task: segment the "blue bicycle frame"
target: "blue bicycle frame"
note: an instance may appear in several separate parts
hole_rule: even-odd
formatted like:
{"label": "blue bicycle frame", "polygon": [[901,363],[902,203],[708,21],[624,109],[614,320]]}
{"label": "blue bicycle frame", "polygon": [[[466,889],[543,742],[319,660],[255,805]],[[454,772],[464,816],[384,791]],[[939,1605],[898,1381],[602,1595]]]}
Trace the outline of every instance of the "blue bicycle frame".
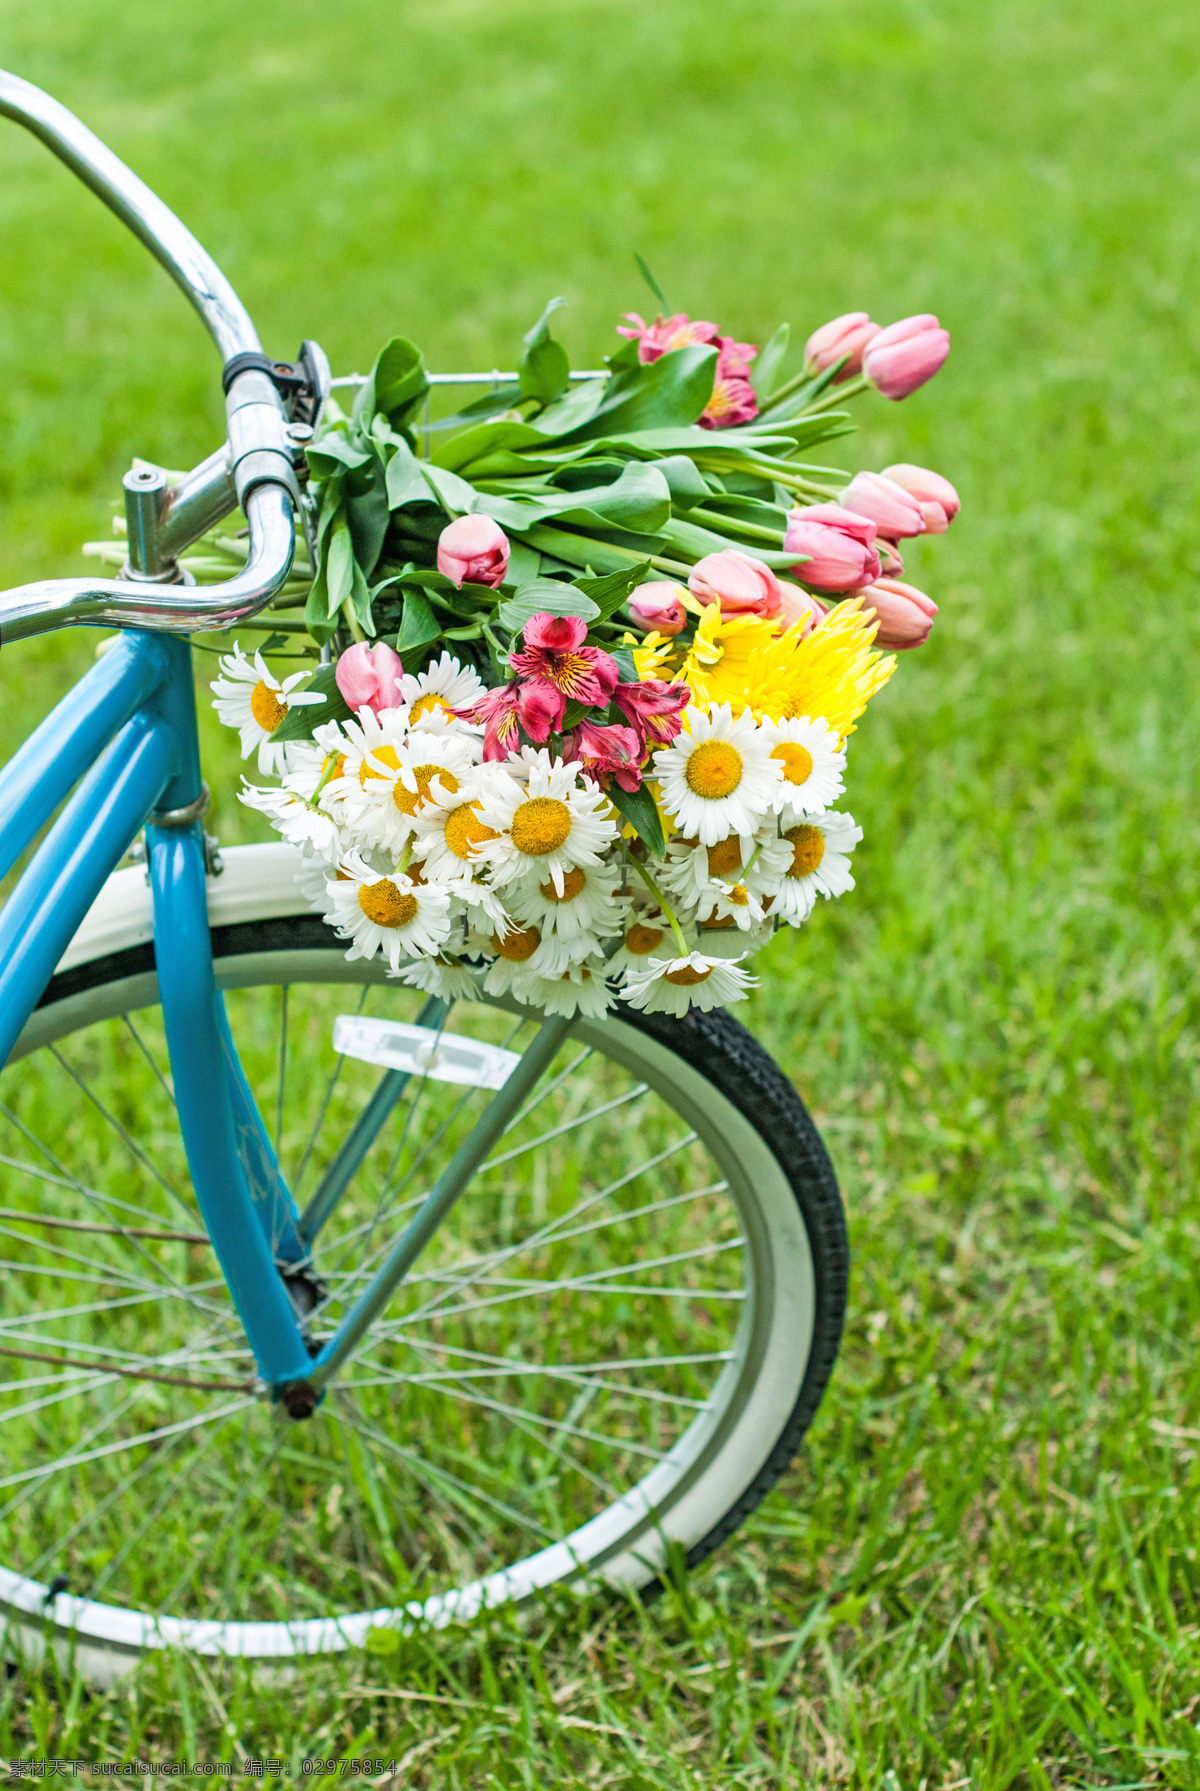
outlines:
{"label": "blue bicycle frame", "polygon": [[[31,128],[141,236],[200,311],[225,356],[229,444],[172,489],[158,472],[132,472],[125,479],[131,557],[124,580],[49,580],[0,595],[0,643],[76,623],[121,627],[123,633],[0,772],[0,876],[6,874],[65,797],[67,801],[0,914],[0,1064],[8,1056],[103,883],[145,825],[159,988],[180,1129],[199,1208],[258,1365],[262,1390],[299,1418],[312,1412],[326,1383],[351,1354],[559,1048],[571,1023],[548,1020],[478,1120],[335,1334],[319,1347],[309,1343],[287,1279],[308,1262],[313,1240],[366,1146],[352,1135],[324,1200],[302,1217],[285,1182],[236,1052],[215,978],[207,913],[202,782],[188,632],[228,627],[259,609],[282,587],[293,557],[297,487],[282,405],[252,324],[224,277],[178,220],[67,110],[31,85],[0,71],[0,111]],[[235,578],[201,592],[182,583],[173,555],[240,504],[248,519],[250,544],[246,569]],[[382,1123],[404,1084],[393,1072],[384,1098],[372,1103],[370,1124]]]}

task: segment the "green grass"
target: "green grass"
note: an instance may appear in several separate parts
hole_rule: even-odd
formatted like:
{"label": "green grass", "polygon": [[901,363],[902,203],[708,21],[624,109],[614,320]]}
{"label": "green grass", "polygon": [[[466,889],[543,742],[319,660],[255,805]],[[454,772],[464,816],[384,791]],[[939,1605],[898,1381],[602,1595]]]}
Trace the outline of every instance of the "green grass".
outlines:
{"label": "green grass", "polygon": [[[786,315],[800,334],[839,310],[939,311],[955,339],[945,374],[904,406],[870,408],[854,464],[913,459],[949,473],[965,501],[951,537],[912,554],[909,573],[943,604],[931,647],[907,658],[852,743],[850,803],[866,829],[859,890],[781,946],[749,1021],[821,1114],[845,1186],[857,1263],[842,1362],[803,1457],[740,1537],[650,1610],[560,1602],[269,1688],[166,1660],[111,1698],[17,1676],[0,1695],[0,1753],[92,1757],[315,1753],[407,1759],[399,1782],[422,1786],[1017,1786],[1200,1784],[1200,1657],[1197,1111],[1197,626],[1199,58],[1189,11],[1166,0],[947,0],[533,5],[516,1],[179,8],[9,1],[2,60],[73,104],[180,212],[224,264],[277,353],[315,334],[341,368],[360,367],[397,327],[446,367],[502,362],[552,292],[570,298],[562,329],[578,361],[595,364],[619,310],[645,303],[630,251],[645,254],[673,302],[759,341]],[[37,146],[7,132],[0,194],[4,581],[77,568],[74,543],[101,530],[131,452],[179,466],[211,449],[220,419],[214,356],[168,282]],[[4,652],[0,746],[7,752],[91,657],[82,635]],[[224,838],[254,836],[228,795],[218,815]],[[209,731],[210,765],[229,785],[230,755]]]}

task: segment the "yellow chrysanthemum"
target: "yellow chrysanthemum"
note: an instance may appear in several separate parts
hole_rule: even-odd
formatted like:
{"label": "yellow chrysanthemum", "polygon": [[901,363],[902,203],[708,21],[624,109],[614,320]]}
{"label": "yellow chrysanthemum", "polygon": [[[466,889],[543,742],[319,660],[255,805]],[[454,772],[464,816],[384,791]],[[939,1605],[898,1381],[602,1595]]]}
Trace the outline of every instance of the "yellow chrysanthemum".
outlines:
{"label": "yellow chrysanthemum", "polygon": [[777,638],[770,622],[752,618],[718,618],[715,604],[702,621],[683,673],[699,704],[730,703],[735,713],[748,706],[758,719],[784,720],[801,716],[824,719],[844,741],[872,695],[891,677],[896,659],[871,650],[877,625],[873,615],[864,616],[861,597],[835,605],[827,619],[805,639],[798,625]]}
{"label": "yellow chrysanthemum", "polygon": [[627,633],[623,637],[622,644],[632,649],[632,654],[639,681],[654,679],[672,680],[678,676],[678,661],[676,643],[673,637],[667,637],[653,631],[643,637]]}

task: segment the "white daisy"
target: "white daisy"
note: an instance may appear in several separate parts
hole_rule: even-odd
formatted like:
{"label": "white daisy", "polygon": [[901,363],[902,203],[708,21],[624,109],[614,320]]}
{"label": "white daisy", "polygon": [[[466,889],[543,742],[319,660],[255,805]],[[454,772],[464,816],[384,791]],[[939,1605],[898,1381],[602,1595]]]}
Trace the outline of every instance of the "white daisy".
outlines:
{"label": "white daisy", "polygon": [[[442,727],[457,720],[459,726],[476,731],[475,724],[462,723],[453,712],[472,708],[486,693],[486,687],[473,668],[465,667],[446,650],[420,674],[405,673],[397,680],[401,702],[407,712],[411,727]],[[481,735],[483,730],[481,723],[477,731]]]}
{"label": "white daisy", "polygon": [[344,875],[330,882],[330,918],[341,937],[353,941],[346,957],[370,959],[381,949],[394,972],[405,958],[436,953],[450,935],[449,896],[437,885],[418,884],[405,874],[395,871],[382,877],[355,851],[349,852],[338,868]]}
{"label": "white daisy", "polygon": [[770,757],[781,762],[783,780],[775,793],[775,810],[794,809],[816,814],[829,808],[843,792],[846,754],[839,737],[823,718],[801,717],[779,721],[763,720],[760,726],[770,748]]}
{"label": "white daisy", "polygon": [[809,917],[818,894],[828,898],[846,893],[854,887],[849,855],[862,836],[862,830],[848,814],[836,812],[806,816],[785,828],[783,840],[791,844],[793,858],[771,893],[770,914],[792,925],[800,925]]}
{"label": "white daisy", "polygon": [[492,958],[483,984],[488,993],[498,995],[512,993],[517,979],[533,977],[557,978],[592,953],[592,943],[588,940],[543,939],[539,928],[511,925],[503,933],[498,927],[489,935],[473,934],[470,949],[477,949]]}
{"label": "white daisy", "polygon": [[[764,920],[743,930],[721,921],[715,928],[703,927],[698,930],[698,947],[705,955],[727,960],[741,961],[751,957],[770,942],[776,931],[769,912]],[[764,906],[771,898],[765,897]]]}
{"label": "white daisy", "polygon": [[336,821],[319,805],[288,787],[266,788],[250,785],[243,779],[243,788],[239,793],[239,801],[265,814],[286,842],[303,847],[307,846],[323,857],[330,857],[339,848],[340,836]]}
{"label": "white daisy", "polygon": [[490,844],[500,839],[500,834],[481,820],[480,811],[486,797],[500,779],[506,787],[513,780],[497,765],[487,765],[474,768],[457,779],[457,787],[450,791],[442,780],[430,784],[428,795],[414,814],[414,850],[429,867],[429,875],[440,879],[461,878],[472,867],[487,864]]}
{"label": "white daisy", "polygon": [[356,830],[359,816],[369,808],[368,782],[378,778],[389,779],[399,771],[399,749],[407,740],[408,729],[403,712],[397,709],[381,711],[377,716],[367,704],[357,710],[357,718],[342,723],[343,747],[333,768],[334,774],[322,795],[326,806],[352,831]]}
{"label": "white daisy", "polygon": [[422,730],[412,731],[404,741],[379,747],[367,755],[359,771],[363,800],[355,803],[353,827],[360,836],[388,850],[399,851],[414,834],[416,813],[431,799],[441,801],[456,794],[473,769],[469,746],[451,733]]}
{"label": "white daisy", "polygon": [[561,894],[550,880],[541,881],[538,873],[510,884],[506,889],[506,899],[513,914],[524,923],[536,925],[545,937],[567,939],[587,936],[594,942],[619,933],[630,903],[617,895],[621,872],[615,867],[605,863],[588,868],[574,867],[565,873]]}
{"label": "white daisy", "polygon": [[541,976],[526,970],[512,978],[511,991],[514,998],[526,1005],[541,1009],[544,1014],[571,1017],[580,1014],[590,1018],[601,1018],[615,1005],[615,998],[605,982],[603,967],[598,963],[572,965],[559,976]]}
{"label": "white daisy", "polygon": [[617,837],[612,808],[602,790],[588,780],[581,780],[574,766],[553,761],[544,749],[533,753],[527,749],[520,761],[510,761],[510,769],[517,772],[507,783],[496,780],[480,804],[479,819],[502,837],[487,847],[494,864],[493,878],[504,881],[534,874],[562,893],[566,871],[598,865],[602,851]]}
{"label": "white daisy", "polygon": [[729,884],[718,884],[715,889],[712,906],[705,918],[710,927],[714,921],[732,920],[736,929],[744,933],[761,926],[765,919],[765,911],[758,897],[744,880]]}
{"label": "white daisy", "polygon": [[477,1000],[479,995],[478,969],[456,956],[443,951],[435,957],[424,957],[402,967],[396,974],[401,982],[449,1002],[460,1000]]}
{"label": "white daisy", "polygon": [[324,704],[325,698],[320,693],[299,691],[296,687],[311,675],[311,669],[302,669],[280,682],[266,666],[259,651],[250,662],[235,641],[234,653],[220,658],[222,676],[212,681],[213,706],[223,724],[238,729],[243,760],[257,747],[259,774],[268,775],[277,769],[283,748],[270,740],[293,706]]}
{"label": "white daisy", "polygon": [[715,705],[706,713],[690,708],[684,713],[683,729],[670,746],[656,751],[653,768],[666,810],[675,817],[680,834],[698,837],[701,846],[713,845],[735,833],[749,838],[772,807],[782,776],[782,763],[770,757],[769,743],[748,709],[734,721],[730,705]]}
{"label": "white daisy", "polygon": [[626,972],[643,970],[651,956],[660,956],[664,949],[670,949],[672,934],[667,918],[656,908],[636,912],[631,916],[622,936],[620,947],[607,959],[606,974],[611,978],[621,978]]}
{"label": "white daisy", "polygon": [[648,1012],[666,1012],[681,1017],[692,1007],[702,1011],[743,999],[748,989],[757,985],[757,980],[739,967],[739,961],[724,960],[694,950],[685,957],[649,958],[643,970],[627,973],[623,995],[630,1006]]}
{"label": "white daisy", "polygon": [[337,881],[336,865],[323,856],[305,854],[302,859],[300,867],[295,874],[295,880],[305,895],[312,909],[329,921],[332,912],[330,891],[332,883]]}

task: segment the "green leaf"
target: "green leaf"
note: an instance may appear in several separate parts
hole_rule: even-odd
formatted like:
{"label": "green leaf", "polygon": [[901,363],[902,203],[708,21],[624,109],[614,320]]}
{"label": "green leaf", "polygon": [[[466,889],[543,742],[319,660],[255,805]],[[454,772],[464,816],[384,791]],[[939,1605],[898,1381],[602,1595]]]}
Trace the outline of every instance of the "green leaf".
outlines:
{"label": "green leaf", "polygon": [[432,457],[435,464],[460,472],[470,468],[472,464],[505,449],[514,449],[535,445],[544,446],[545,436],[540,430],[525,423],[508,420],[484,422],[464,430],[449,440],[440,444]]}
{"label": "green leaf", "polygon": [[569,381],[569,360],[565,349],[550,336],[549,321],[554,311],[566,305],[565,299],[558,297],[550,300],[540,319],[524,337],[525,349],[519,368],[519,380],[522,396],[537,398],[544,404],[548,404],[567,388]]}
{"label": "green leaf", "polygon": [[577,727],[593,710],[594,705],[583,702],[577,699],[571,699],[566,704],[560,731],[565,734]]}
{"label": "green leaf", "polygon": [[367,575],[373,571],[379,559],[389,522],[389,502],[384,469],[379,460],[372,456],[370,482],[365,489],[348,496],[346,502],[347,516],[356,559]]}
{"label": "green leaf", "polygon": [[537,579],[525,585],[514,596],[501,603],[497,612],[498,621],[515,635],[534,614],[544,613],[556,616],[576,616],[588,622],[598,618],[601,613],[597,604],[588,596],[573,586],[542,579]]}
{"label": "green leaf", "polygon": [[[598,605],[600,618],[605,618],[615,613],[637,586],[645,581],[651,571],[651,562],[646,560],[625,570],[594,578],[583,576],[574,579],[574,585]],[[636,680],[636,671],[630,675]]]}
{"label": "green leaf", "polygon": [[347,704],[336,684],[336,665],[328,664],[317,668],[305,688],[306,692],[320,694],[324,699],[323,703],[292,706],[271,737],[274,742],[300,741],[311,738],[314,728],[328,721],[341,721],[352,717],[353,712]]}
{"label": "green leaf", "polygon": [[405,594],[402,620],[396,648],[407,671],[413,668],[413,662],[417,662],[440,637],[443,630],[429,602],[418,592],[410,589]]}
{"label": "green leaf", "polygon": [[395,428],[402,428],[420,405],[429,389],[422,355],[412,342],[402,337],[394,337],[382,350],[355,401],[352,413],[353,420],[367,427],[376,412],[384,411]]}
{"label": "green leaf", "polygon": [[617,432],[694,424],[712,397],[718,351],[708,345],[689,345],[661,356],[657,361],[616,374],[610,381],[599,409],[585,425],[573,432],[575,439],[588,439]]}
{"label": "green leaf", "polygon": [[634,259],[648,287],[660,303],[664,314],[671,315],[671,308],[661,287],[643,257],[638,253],[634,251]]}
{"label": "green leaf", "polygon": [[750,379],[760,404],[768,398],[778,382],[778,373],[787,351],[790,337],[790,326],[786,323],[780,325],[766,344],[761,348],[752,365]]}
{"label": "green leaf", "polygon": [[614,780],[607,792],[609,799],[631,825],[652,855],[660,858],[665,852],[665,841],[660,817],[650,792],[643,786],[633,792],[624,791]]}
{"label": "green leaf", "polygon": [[556,438],[577,429],[596,413],[611,383],[607,378],[578,382],[566,390],[561,397],[538,414],[529,424],[543,440]]}
{"label": "green leaf", "polygon": [[386,488],[388,507],[394,511],[415,503],[430,503],[436,501],[421,473],[421,463],[406,442],[396,449],[386,469]]}
{"label": "green leaf", "polygon": [[635,683],[639,681],[636,665],[631,648],[622,644],[608,649],[611,655],[617,664],[622,683]]}
{"label": "green leaf", "polygon": [[689,509],[709,496],[708,485],[693,461],[686,455],[672,455],[652,463],[667,482],[673,508],[680,510]]}
{"label": "green leaf", "polygon": [[547,518],[557,515],[565,521],[585,526],[614,527],[642,533],[657,533],[669,519],[671,507],[671,493],[666,479],[654,463],[637,461],[628,463],[618,478],[610,484],[583,491],[564,492],[558,505],[542,505],[542,514]]}
{"label": "green leaf", "polygon": [[418,463],[433,500],[442,504],[448,511],[459,514],[470,514],[477,506],[477,494],[473,486],[453,472],[430,462],[423,461]]}
{"label": "green leaf", "polygon": [[358,441],[353,441],[340,433],[331,430],[306,450],[306,457],[313,476],[319,480],[326,480],[342,469],[354,470],[366,465],[371,458],[371,452]]}

